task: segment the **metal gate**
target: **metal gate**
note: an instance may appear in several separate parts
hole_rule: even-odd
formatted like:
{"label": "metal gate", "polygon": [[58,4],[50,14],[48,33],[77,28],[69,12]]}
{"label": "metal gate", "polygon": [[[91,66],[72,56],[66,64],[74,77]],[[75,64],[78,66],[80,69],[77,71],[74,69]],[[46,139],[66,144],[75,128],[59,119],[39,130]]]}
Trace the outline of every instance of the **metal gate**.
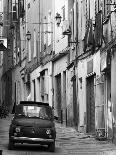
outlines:
{"label": "metal gate", "polygon": [[95,133],[95,106],[94,91],[94,75],[87,78],[87,106],[86,104],[87,108],[87,132],[90,133]]}

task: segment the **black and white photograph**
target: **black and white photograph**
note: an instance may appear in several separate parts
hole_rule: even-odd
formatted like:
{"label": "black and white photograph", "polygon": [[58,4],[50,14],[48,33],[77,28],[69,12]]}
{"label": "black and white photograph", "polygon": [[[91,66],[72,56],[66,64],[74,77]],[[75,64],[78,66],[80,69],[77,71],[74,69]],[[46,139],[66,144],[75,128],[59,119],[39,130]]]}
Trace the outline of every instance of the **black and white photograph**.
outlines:
{"label": "black and white photograph", "polygon": [[0,155],[86,155],[116,155],[116,0],[0,0]]}

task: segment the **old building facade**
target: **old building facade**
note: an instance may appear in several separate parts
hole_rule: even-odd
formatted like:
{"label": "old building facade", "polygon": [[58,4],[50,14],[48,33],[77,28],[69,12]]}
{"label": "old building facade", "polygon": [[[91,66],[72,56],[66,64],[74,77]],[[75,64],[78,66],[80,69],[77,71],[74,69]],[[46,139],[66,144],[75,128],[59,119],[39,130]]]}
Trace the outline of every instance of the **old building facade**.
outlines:
{"label": "old building facade", "polygon": [[[116,101],[115,88],[115,75],[116,71],[115,66],[116,56],[115,52],[116,24],[115,25],[116,18],[115,1],[102,0],[55,0],[51,1],[45,0],[23,0],[17,1],[9,0],[9,3],[4,0],[4,18],[3,33],[7,40],[7,52],[4,52],[3,57],[3,70],[1,79],[2,81],[2,93],[1,101],[5,101],[11,112],[16,103],[17,105],[20,100],[30,100],[48,102],[54,109],[54,115],[58,117],[59,122],[66,124],[64,125],[75,126],[80,131],[95,134],[99,138],[103,137],[115,140],[115,135],[116,129],[115,125],[116,119],[115,105]],[[8,28],[4,26],[8,24]]]}

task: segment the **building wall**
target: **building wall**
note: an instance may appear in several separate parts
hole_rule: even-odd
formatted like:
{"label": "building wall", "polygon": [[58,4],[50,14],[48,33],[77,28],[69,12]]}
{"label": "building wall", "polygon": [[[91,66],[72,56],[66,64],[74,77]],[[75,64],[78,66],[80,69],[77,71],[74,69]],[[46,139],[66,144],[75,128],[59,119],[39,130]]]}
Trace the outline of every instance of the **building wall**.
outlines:
{"label": "building wall", "polygon": [[[55,52],[56,54],[63,50],[64,49],[68,46],[68,38],[67,36],[63,36],[62,33],[63,22],[61,18],[61,23],[59,27],[57,25],[55,20],[54,29],[54,42]],[[54,9],[55,9],[54,14],[55,12],[54,16],[55,16],[57,12],[61,15],[62,18],[63,16],[62,11],[62,7],[65,6],[65,19],[68,20],[68,1],[66,0],[59,0],[61,1],[55,0]]]}
{"label": "building wall", "polygon": [[[34,70],[31,74],[31,90],[32,100],[34,100],[34,89],[33,80],[35,80],[36,94],[36,101],[42,101],[41,96],[41,85],[40,81],[37,80],[40,78],[41,78],[40,75],[41,72],[45,70],[45,75],[44,80],[45,78],[45,83],[44,83],[46,88],[46,92],[43,92],[48,94],[48,99],[44,98],[44,102],[48,102],[50,105],[51,107],[52,105],[52,65],[50,61],[49,63],[48,63],[42,67],[43,66],[41,66]],[[46,95],[45,93],[44,95]]]}
{"label": "building wall", "polygon": [[12,70],[11,72],[12,62],[13,62],[12,59],[12,33],[10,28],[10,24],[9,26],[5,26],[7,25],[11,23],[11,21],[10,23],[8,16],[9,18],[8,14],[11,8],[9,7],[8,7],[11,2],[11,0],[9,2],[7,1],[3,1],[3,22],[4,28],[3,26],[3,31],[2,35],[6,38],[7,38],[7,51],[5,52],[3,52],[3,66],[1,78],[2,84],[2,103],[5,103],[9,110],[11,110],[12,104]]}
{"label": "building wall", "polygon": [[72,126],[74,126],[74,120],[73,105],[73,81],[71,80],[74,74],[73,71],[73,67],[68,70],[67,71],[67,80],[66,85],[67,93],[66,96],[67,94],[66,99],[67,115],[67,125]]}
{"label": "building wall", "polygon": [[116,107],[116,92],[115,88],[116,78],[115,79],[116,75],[116,52],[115,51],[116,49],[115,49],[112,57],[111,70],[111,100],[112,104],[113,116],[113,132],[114,138],[113,139],[115,144],[116,142],[116,135],[115,137],[116,131],[116,124],[115,126],[116,122],[116,109],[115,111]]}
{"label": "building wall", "polygon": [[[100,51],[97,52],[97,53],[92,56],[89,57],[89,58],[79,61],[78,66],[78,94],[79,110],[79,129],[80,127],[79,131],[80,130],[84,127],[86,127],[86,115],[87,117],[86,111],[87,113],[86,108],[86,101],[87,103],[86,98],[86,79],[88,75],[87,74],[87,62],[92,59],[93,59],[93,73],[97,74],[95,75],[97,76],[95,77],[100,76]],[[96,103],[97,99],[96,101],[97,97],[95,94],[95,101]],[[95,93],[96,95],[96,92],[94,92]]]}
{"label": "building wall", "polygon": [[[58,115],[58,110],[57,112],[58,108],[57,93],[58,93],[57,90],[57,86],[58,88],[57,84],[56,79],[57,81],[57,76],[60,75],[61,77],[61,101],[60,110],[62,110],[62,115],[64,115],[64,116],[58,116],[60,117],[64,117],[64,120],[65,122],[65,114],[66,116],[65,111],[65,104],[64,106],[65,102],[64,96],[65,92],[63,90],[65,86],[63,88],[64,82],[63,77],[64,75],[62,74],[66,71],[67,61],[67,57],[65,56],[63,57],[58,60],[54,62],[53,63],[53,81],[54,85],[53,83],[54,95],[54,107],[55,115]],[[66,78],[67,76],[67,71],[66,73]],[[66,84],[67,86],[67,82],[66,80]],[[67,103],[67,98],[66,101]],[[67,91],[67,88],[66,89]]]}
{"label": "building wall", "polygon": [[16,103],[14,104],[19,104],[20,100],[22,100],[22,96],[24,92],[23,88],[21,88],[21,77],[20,70],[20,66],[16,67],[16,69],[12,70],[12,98],[13,104]]}
{"label": "building wall", "polygon": [[[27,48],[28,46],[30,44],[31,48],[30,46],[31,58],[29,62],[29,49],[28,47],[27,49],[27,65],[29,66],[33,66],[31,65],[37,62],[37,58],[40,44],[39,46],[39,42],[38,35],[40,25],[40,21],[39,17],[40,19],[39,13],[40,15],[40,8],[39,10],[40,5],[39,1],[35,1],[32,0],[28,1],[26,3],[26,20],[28,21],[26,25],[26,34],[29,31],[31,34],[31,38],[30,43],[27,40]],[[34,42],[36,41],[36,47],[37,45],[36,49],[37,47],[36,51],[36,55],[34,57],[34,47],[35,43]],[[36,39],[35,41],[34,38],[34,31],[35,30],[36,35]],[[36,10],[38,11],[35,11]]]}

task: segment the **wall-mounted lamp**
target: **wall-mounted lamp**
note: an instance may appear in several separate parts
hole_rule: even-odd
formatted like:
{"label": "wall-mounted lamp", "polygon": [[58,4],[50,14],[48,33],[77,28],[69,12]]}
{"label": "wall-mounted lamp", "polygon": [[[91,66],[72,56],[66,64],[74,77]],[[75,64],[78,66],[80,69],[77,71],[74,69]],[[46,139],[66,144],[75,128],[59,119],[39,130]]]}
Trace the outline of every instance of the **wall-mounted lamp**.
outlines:
{"label": "wall-mounted lamp", "polygon": [[61,22],[61,18],[62,18],[60,14],[57,12],[55,17],[57,26],[59,26]]}
{"label": "wall-mounted lamp", "polygon": [[3,26],[3,22],[0,22],[0,26],[4,27]]}
{"label": "wall-mounted lamp", "polygon": [[28,41],[29,40],[31,39],[31,33],[28,31],[26,35]]}
{"label": "wall-mounted lamp", "polygon": [[0,51],[4,51],[8,49],[4,46],[4,40],[0,39]]}

